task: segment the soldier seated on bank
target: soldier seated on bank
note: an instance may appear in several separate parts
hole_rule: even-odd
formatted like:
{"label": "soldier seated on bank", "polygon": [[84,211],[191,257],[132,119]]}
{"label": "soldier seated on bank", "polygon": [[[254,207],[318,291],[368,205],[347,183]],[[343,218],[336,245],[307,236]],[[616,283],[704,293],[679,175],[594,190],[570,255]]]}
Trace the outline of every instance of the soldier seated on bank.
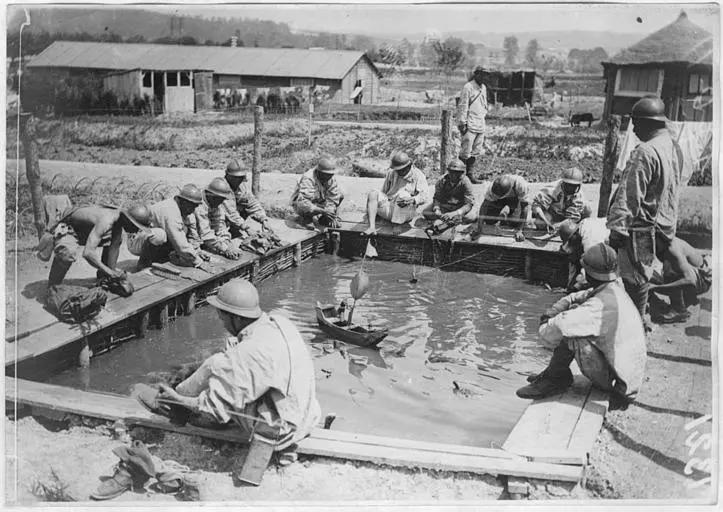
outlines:
{"label": "soldier seated on bank", "polygon": [[582,373],[599,389],[612,393],[614,401],[622,405],[634,399],[642,384],[646,357],[646,340],[642,319],[617,274],[617,257],[615,251],[606,244],[597,244],[584,253],[582,263],[592,288],[571,294],[558,301],[541,316],[539,331],[539,340],[544,346],[554,350],[549,365],[539,374],[528,377],[529,385],[519,389],[516,394],[521,398],[538,399],[564,392],[573,384],[573,376],[569,366],[575,358]]}
{"label": "soldier seated on bank", "polygon": [[[54,254],[48,279],[48,287],[60,285],[72,265],[77,259],[79,248],[83,247],[82,255],[85,260],[97,270],[96,276],[99,285],[113,292],[123,291],[123,287],[121,281],[125,280],[125,272],[116,268],[123,232],[134,233],[147,230],[150,225],[150,216],[146,205],[136,205],[126,210],[110,207],[94,205],[90,206],[72,208],[60,215],[57,222],[49,226],[39,245],[38,256],[46,261]],[[98,255],[97,248],[102,248],[102,254]]]}
{"label": "soldier seated on bank", "polygon": [[336,179],[337,167],[330,157],[321,157],[316,166],[304,173],[299,181],[291,199],[291,204],[297,214],[301,217],[302,221],[307,224],[312,222],[323,227],[337,227],[339,223],[337,212],[340,205],[344,198],[343,193]]}
{"label": "soldier seated on bank", "polygon": [[563,171],[561,179],[541,189],[534,198],[532,205],[532,211],[535,217],[535,224],[541,229],[546,229],[551,232],[555,232],[563,221],[568,220],[578,222],[583,218],[590,216],[591,210],[585,203],[581,188],[583,176],[582,171],[576,168],[570,168]]}
{"label": "soldier seated on bank", "polygon": [[164,262],[169,261],[180,266],[196,267],[209,260],[209,255],[193,245],[190,240],[199,237],[195,232],[195,219],[193,215],[194,211],[203,201],[201,191],[194,184],[188,184],[183,186],[181,190],[177,195],[154,204],[150,208],[153,227],[161,229],[165,235],[165,242],[162,236],[150,236],[145,240],[141,241],[142,245],[138,265],[139,270],[149,266],[154,262]]}
{"label": "soldier seated on bank", "polygon": [[466,175],[466,167],[460,160],[452,160],[447,167],[447,173],[437,182],[432,202],[422,211],[422,215],[429,220],[441,220],[446,224],[451,225],[472,223],[477,221],[477,213],[473,212],[474,200],[474,195],[471,182]]}
{"label": "soldier seated on bank", "polygon": [[473,236],[482,233],[484,224],[495,224],[502,219],[504,223],[516,227],[515,241],[524,241],[525,237],[522,231],[523,226],[534,227],[530,210],[531,196],[530,187],[526,180],[520,176],[506,174],[496,178],[487,190],[479,211],[478,226]]}

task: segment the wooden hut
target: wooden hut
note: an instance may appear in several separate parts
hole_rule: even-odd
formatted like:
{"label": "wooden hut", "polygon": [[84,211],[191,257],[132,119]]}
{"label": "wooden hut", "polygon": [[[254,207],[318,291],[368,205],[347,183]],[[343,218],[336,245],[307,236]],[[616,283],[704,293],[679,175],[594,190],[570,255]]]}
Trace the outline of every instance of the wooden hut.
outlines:
{"label": "wooden hut", "polygon": [[675,21],[614,56],[610,61],[602,63],[606,82],[606,95],[604,117],[629,114],[634,103],[642,97],[651,94],[660,96],[665,101],[667,118],[676,121],[712,121],[712,71],[713,35],[690,21],[683,11]]}

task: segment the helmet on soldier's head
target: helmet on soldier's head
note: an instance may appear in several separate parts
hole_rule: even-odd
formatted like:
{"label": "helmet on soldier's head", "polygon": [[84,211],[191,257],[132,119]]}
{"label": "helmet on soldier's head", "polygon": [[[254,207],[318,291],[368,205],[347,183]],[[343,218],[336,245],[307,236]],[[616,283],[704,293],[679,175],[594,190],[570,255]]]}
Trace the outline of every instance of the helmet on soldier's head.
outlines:
{"label": "helmet on soldier's head", "polygon": [[507,175],[498,176],[493,182],[491,186],[491,190],[494,195],[498,197],[502,197],[506,195],[511,190],[513,186],[513,182],[511,176],[506,174]]}
{"label": "helmet on soldier's head", "polygon": [[562,181],[566,183],[578,185],[582,185],[583,175],[580,169],[574,167],[570,168],[564,170],[562,176]]}
{"label": "helmet on soldier's head", "polygon": [[563,243],[567,242],[579,229],[579,224],[571,219],[567,219],[560,224],[558,229],[558,233]]}
{"label": "helmet on soldier's head", "polygon": [[218,295],[207,297],[207,302],[214,307],[231,314],[247,318],[259,318],[262,313],[260,308],[258,292],[254,285],[245,279],[237,278],[231,280],[223,285],[219,290]]}
{"label": "helmet on soldier's head", "polygon": [[450,162],[447,167],[447,171],[450,172],[458,172],[465,173],[466,171],[466,166],[460,161],[455,159]]}
{"label": "helmet on soldier's head", "polygon": [[328,156],[324,156],[319,159],[317,165],[315,166],[315,170],[324,174],[333,175],[337,173],[336,165],[332,159]]}
{"label": "helmet on soldier's head", "polygon": [[241,164],[238,160],[234,159],[227,165],[226,172],[226,176],[230,176],[245,177],[247,176],[247,172],[245,168]]}
{"label": "helmet on soldier's head", "polygon": [[405,152],[401,151],[395,151],[392,155],[391,160],[390,169],[394,171],[398,171],[406,168],[412,166],[412,161],[409,156]]}
{"label": "helmet on soldier's head", "polygon": [[588,276],[599,281],[606,282],[617,280],[617,255],[614,249],[605,243],[599,243],[587,249],[582,258],[582,265]]}
{"label": "helmet on soldier's head", "polygon": [[176,196],[177,197],[196,204],[201,204],[203,200],[201,192],[197,186],[193,184],[185,184]]}
{"label": "helmet on soldier's head", "polygon": [[646,96],[637,101],[633,106],[631,115],[633,119],[646,119],[663,122],[669,121],[665,115],[665,104],[658,96]]}
{"label": "helmet on soldier's head", "polygon": [[145,231],[151,226],[151,212],[147,205],[140,203],[132,206],[126,209],[122,210],[123,215],[134,225],[140,230]]}
{"label": "helmet on soldier's head", "polygon": [[227,181],[225,179],[218,177],[220,178],[215,178],[209,183],[205,189],[206,192],[212,195],[229,199],[233,197],[233,192]]}

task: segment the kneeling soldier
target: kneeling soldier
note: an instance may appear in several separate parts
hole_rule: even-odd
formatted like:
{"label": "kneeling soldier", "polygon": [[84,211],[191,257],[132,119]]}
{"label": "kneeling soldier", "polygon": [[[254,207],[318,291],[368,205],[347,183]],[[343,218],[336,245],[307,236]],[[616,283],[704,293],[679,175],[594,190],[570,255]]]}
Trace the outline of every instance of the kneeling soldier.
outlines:
{"label": "kneeling soldier", "polygon": [[202,203],[195,209],[194,214],[199,237],[201,241],[203,249],[233,260],[238,259],[241,255],[241,251],[233,245],[230,232],[226,223],[226,216],[225,201],[233,199],[233,191],[224,178],[214,178],[204,190]]}
{"label": "kneeling soldier", "polygon": [[535,197],[533,202],[532,209],[539,227],[546,228],[550,231],[556,231],[561,223],[568,219],[577,222],[591,214],[590,207],[586,207],[581,188],[583,176],[582,171],[576,168],[571,168],[564,171],[561,179],[541,189]]}
{"label": "kneeling soldier", "polygon": [[483,224],[495,224],[503,215],[514,220],[514,212],[520,210],[517,216],[518,222],[512,221],[517,227],[515,234],[516,241],[524,241],[525,237],[522,231],[523,224],[532,225],[530,206],[531,200],[530,187],[526,180],[520,176],[506,174],[495,179],[488,189],[479,210],[477,233],[481,233]]}
{"label": "kneeling soldier", "polygon": [[440,220],[449,225],[473,223],[477,220],[477,214],[473,212],[474,196],[470,179],[466,175],[466,166],[458,160],[452,160],[447,167],[447,174],[437,182],[432,203],[423,210],[422,215],[429,220]]}

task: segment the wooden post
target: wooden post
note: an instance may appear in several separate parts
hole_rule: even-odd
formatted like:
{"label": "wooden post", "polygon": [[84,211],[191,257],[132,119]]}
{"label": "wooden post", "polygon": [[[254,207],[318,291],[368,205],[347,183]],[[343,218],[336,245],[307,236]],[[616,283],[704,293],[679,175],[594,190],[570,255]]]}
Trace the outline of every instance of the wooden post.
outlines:
{"label": "wooden post", "polygon": [[21,134],[25,157],[26,167],[26,175],[29,183],[33,210],[34,222],[39,240],[45,229],[45,225],[43,207],[43,197],[37,145],[35,138],[36,122],[32,115],[24,112],[21,116]]}
{"label": "wooden post", "polygon": [[440,173],[445,175],[447,166],[451,156],[451,151],[450,144],[452,136],[452,121],[451,110],[448,108],[443,108],[441,115],[441,136],[440,159]]}
{"label": "wooden post", "polygon": [[308,147],[311,147],[312,121],[312,117],[314,112],[313,96],[312,93],[312,89],[313,88],[309,87],[309,102],[308,109],[309,107],[308,118]]}
{"label": "wooden post", "polygon": [[618,136],[621,124],[621,117],[617,115],[611,115],[608,119],[608,131],[605,144],[605,150],[603,160],[603,169],[600,186],[600,193],[597,216],[604,218],[607,214],[612,187],[614,174],[619,151]]}
{"label": "wooden post", "polygon": [[257,197],[259,196],[260,186],[260,172],[261,158],[262,142],[263,126],[264,108],[260,106],[256,106],[254,109],[254,143],[253,150],[252,173],[252,193]]}

